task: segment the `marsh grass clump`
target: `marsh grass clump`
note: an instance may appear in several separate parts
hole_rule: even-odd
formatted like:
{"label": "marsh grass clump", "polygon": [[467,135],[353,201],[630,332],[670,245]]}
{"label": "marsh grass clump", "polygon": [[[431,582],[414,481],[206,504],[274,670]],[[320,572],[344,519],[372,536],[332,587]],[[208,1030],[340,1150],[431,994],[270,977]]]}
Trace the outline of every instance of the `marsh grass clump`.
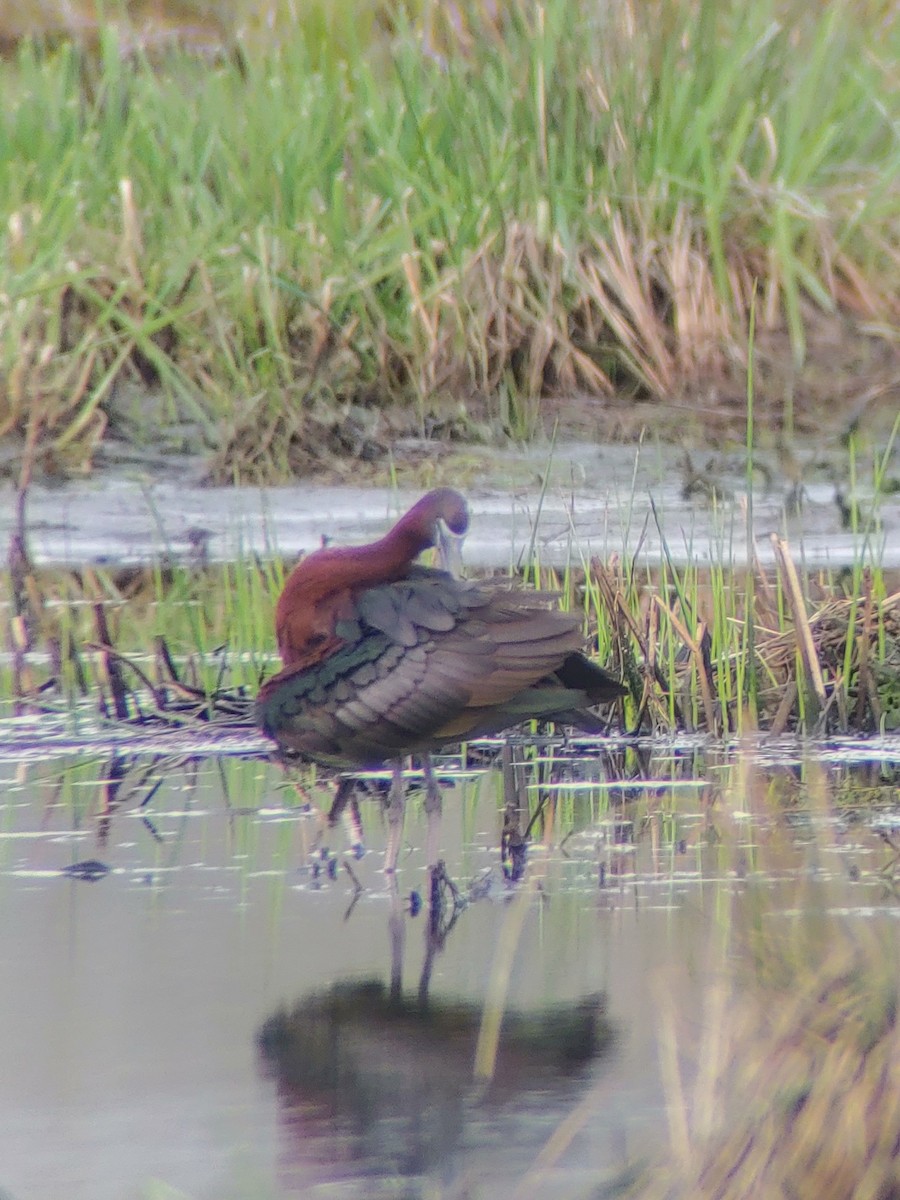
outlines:
{"label": "marsh grass clump", "polygon": [[[678,1166],[638,1193],[646,1200],[679,1200],[697,1196],[706,1200],[747,1200],[751,1197],[791,1197],[795,1200],[865,1200],[900,1196],[900,990],[895,941],[886,930],[851,928],[812,913],[801,919],[807,930],[771,913],[766,923],[766,946],[757,945],[734,970],[732,985],[710,985],[711,1003],[703,1015],[704,1027],[697,1047],[698,1082],[690,1103],[684,1095],[676,1097],[675,1146]],[[779,920],[790,928],[777,933]]]}
{"label": "marsh grass clump", "polygon": [[[803,360],[827,357],[825,390],[809,396],[814,425],[822,407],[857,397],[860,346],[878,344],[877,361],[896,376],[895,195],[900,162],[890,79],[900,46],[900,23],[891,5],[833,0],[815,15],[801,2],[721,5],[709,0],[594,3],[365,4],[224,5],[125,6],[127,15],[184,25],[183,39],[128,35],[117,10],[82,39],[34,40],[17,23],[0,87],[0,437],[39,440],[50,470],[87,470],[106,432],[137,439],[135,392],[154,403],[154,432],[212,453],[215,478],[275,482],[331,456],[383,457],[397,431],[427,435],[464,407],[462,431],[488,428],[496,437],[531,438],[553,416],[580,407],[594,428],[614,398],[710,405],[740,392],[749,308],[757,294],[760,356],[769,338],[771,394],[759,396],[759,409],[803,427]],[[841,331],[839,346],[806,354],[823,319]],[[200,54],[187,33],[207,21],[214,49]]]}
{"label": "marsh grass clump", "polygon": [[787,544],[778,540],[778,568],[774,573],[759,566],[749,572],[689,568],[679,573],[667,562],[658,571],[640,570],[614,559],[605,564],[595,559],[584,587],[587,616],[606,631],[603,638],[637,702],[636,726],[656,730],[698,730],[721,735],[757,728],[778,734],[792,728],[815,732],[894,728],[900,647],[900,591],[888,594],[883,571],[865,567],[846,595],[843,580],[821,572],[800,582]]}

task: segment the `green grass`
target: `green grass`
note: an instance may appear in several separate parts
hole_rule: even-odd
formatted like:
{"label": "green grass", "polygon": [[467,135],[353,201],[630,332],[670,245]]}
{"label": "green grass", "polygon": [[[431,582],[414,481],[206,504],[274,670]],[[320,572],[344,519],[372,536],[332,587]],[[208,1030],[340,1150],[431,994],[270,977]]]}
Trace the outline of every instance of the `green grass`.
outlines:
{"label": "green grass", "polygon": [[[136,573],[89,568],[77,573],[45,573],[32,579],[31,597],[40,597],[40,604],[28,604],[26,621],[31,630],[33,654],[24,656],[22,682],[17,685],[13,660],[0,667],[0,696],[13,697],[21,685],[37,702],[74,707],[106,696],[106,708],[111,711],[109,671],[97,649],[105,642],[97,620],[97,606],[103,608],[110,644],[156,686],[168,679],[168,667],[160,656],[159,639],[163,639],[181,682],[210,696],[220,689],[254,695],[263,676],[274,670],[274,603],[284,577],[281,562],[259,563],[246,560],[208,569],[148,567]],[[12,619],[12,589],[6,576],[0,585],[7,645],[21,644],[21,623]],[[142,678],[125,663],[122,667],[125,684],[144,698],[144,712],[154,711]],[[56,681],[50,692],[37,694],[50,678]]]}
{"label": "green grass", "polygon": [[109,425],[127,433],[137,418],[121,399],[131,385],[158,403],[157,428],[179,424],[216,453],[215,469],[222,478],[276,479],[303,468],[325,448],[336,454],[353,407],[405,405],[411,424],[426,432],[436,414],[529,437],[542,427],[542,397],[619,391],[662,398],[741,355],[754,280],[759,280],[759,323],[787,326],[796,360],[804,358],[810,312],[838,308],[890,325],[897,316],[892,251],[898,237],[899,112],[889,76],[900,50],[900,25],[889,5],[765,3],[674,0],[638,6],[552,0],[538,9],[507,3],[492,22],[479,4],[457,6],[463,32],[423,46],[421,14],[383,16],[370,5],[342,5],[339,38],[324,6],[314,6],[273,41],[246,34],[212,61],[179,48],[124,56],[111,28],[91,51],[63,41],[46,48],[24,40],[0,77],[0,288],[8,298],[0,317],[0,433],[30,431],[62,469],[84,463]]}

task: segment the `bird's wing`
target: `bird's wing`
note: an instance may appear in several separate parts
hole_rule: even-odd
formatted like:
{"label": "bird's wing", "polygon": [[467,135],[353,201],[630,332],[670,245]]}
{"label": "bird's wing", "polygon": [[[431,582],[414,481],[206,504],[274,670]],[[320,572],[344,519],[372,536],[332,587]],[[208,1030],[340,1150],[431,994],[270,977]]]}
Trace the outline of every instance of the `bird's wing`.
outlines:
{"label": "bird's wing", "polygon": [[553,673],[581,642],[580,619],[551,606],[545,594],[462,582],[440,572],[422,570],[403,581],[368,589],[356,598],[354,614],[337,623],[336,632],[343,644],[313,665],[282,672],[264,687],[260,696],[260,723],[275,737],[309,756],[356,764],[374,762],[478,732],[504,728],[528,718],[577,704],[580,696],[561,687],[547,689],[553,696],[522,697],[522,693]]}

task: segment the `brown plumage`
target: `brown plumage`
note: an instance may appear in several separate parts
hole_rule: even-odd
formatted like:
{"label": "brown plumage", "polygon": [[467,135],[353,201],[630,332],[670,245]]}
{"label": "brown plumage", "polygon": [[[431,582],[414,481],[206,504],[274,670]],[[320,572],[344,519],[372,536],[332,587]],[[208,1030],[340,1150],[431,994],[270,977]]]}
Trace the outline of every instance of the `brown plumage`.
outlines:
{"label": "brown plumage", "polygon": [[[449,545],[469,528],[465,499],[452,489],[437,489],[424,496],[382,539],[363,547],[321,549],[300,561],[287,580],[276,609],[276,634],[284,668],[261,688],[257,703],[258,724],[283,747],[312,760],[345,769],[374,767],[412,753],[424,755],[447,744],[501,731],[531,718],[547,718],[593,730],[601,725],[587,707],[625,693],[621,684],[581,654],[581,618],[558,609],[551,594],[519,589],[510,582],[468,582],[447,572],[415,565],[415,558],[427,547]],[[425,769],[432,810],[439,806],[439,793],[426,756]],[[395,771],[395,790],[402,786]]]}

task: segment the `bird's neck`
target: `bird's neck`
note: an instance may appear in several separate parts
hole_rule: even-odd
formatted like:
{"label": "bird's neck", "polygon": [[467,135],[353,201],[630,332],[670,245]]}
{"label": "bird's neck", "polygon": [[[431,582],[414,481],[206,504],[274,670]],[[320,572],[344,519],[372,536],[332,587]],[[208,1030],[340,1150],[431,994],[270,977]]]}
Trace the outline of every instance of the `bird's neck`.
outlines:
{"label": "bird's neck", "polygon": [[329,595],[368,586],[391,582],[402,577],[415,559],[432,542],[414,530],[404,530],[396,526],[387,536],[367,546],[329,548],[316,552],[300,562],[289,578],[287,587],[294,578],[301,587],[304,603],[315,603]]}
{"label": "bird's neck", "polygon": [[387,536],[368,546],[322,549],[302,560],[288,577],[276,608],[276,633],[279,649],[286,666],[318,651],[323,655],[334,648],[334,631],[336,622],[352,613],[352,594],[359,589],[395,581],[403,577],[418,554],[432,542],[419,531],[395,527]]}

